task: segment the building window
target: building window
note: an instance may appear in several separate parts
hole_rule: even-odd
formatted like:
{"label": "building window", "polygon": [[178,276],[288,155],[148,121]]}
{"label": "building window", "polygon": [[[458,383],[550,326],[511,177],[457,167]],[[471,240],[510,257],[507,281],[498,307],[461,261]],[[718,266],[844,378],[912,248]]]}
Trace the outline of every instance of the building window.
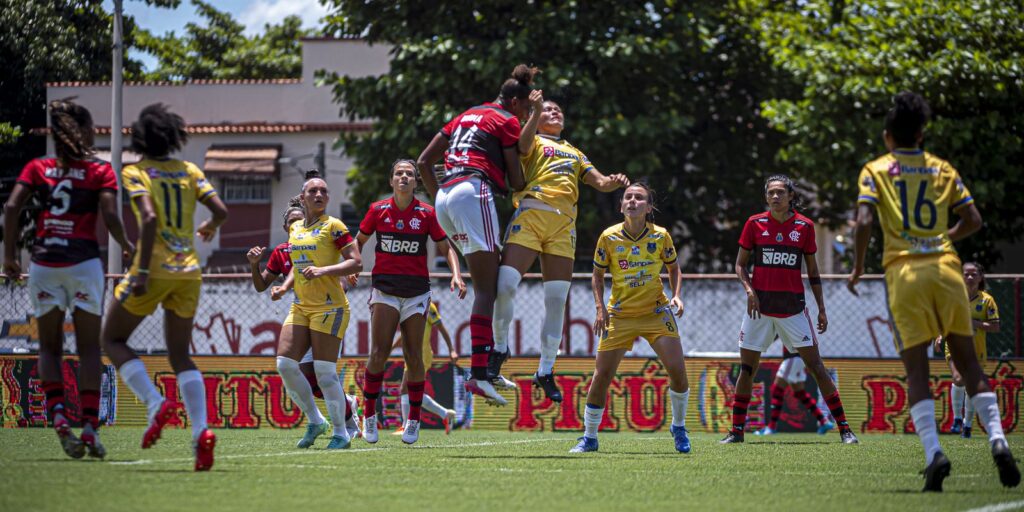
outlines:
{"label": "building window", "polygon": [[224,177],[221,181],[221,190],[218,191],[221,197],[226,204],[252,203],[271,203],[271,183],[269,177],[256,177],[254,176],[237,178],[233,177]]}

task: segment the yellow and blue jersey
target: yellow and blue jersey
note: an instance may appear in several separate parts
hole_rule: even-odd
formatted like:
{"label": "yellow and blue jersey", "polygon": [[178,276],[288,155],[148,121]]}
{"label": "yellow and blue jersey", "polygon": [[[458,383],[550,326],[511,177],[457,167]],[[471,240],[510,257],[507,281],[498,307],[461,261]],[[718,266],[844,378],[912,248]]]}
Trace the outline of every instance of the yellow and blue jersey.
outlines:
{"label": "yellow and blue jersey", "polygon": [[[984,291],[979,291],[977,295],[972,298],[970,302],[972,320],[976,320],[986,322],[992,322],[999,321],[999,316],[998,307],[993,297],[988,293]],[[986,341],[986,331],[979,329],[975,329],[974,338],[976,345],[980,344],[983,348]]]}
{"label": "yellow and blue jersey", "polygon": [[526,187],[521,191],[514,193],[513,202],[517,208],[524,197],[534,197],[564,214],[575,218],[579,191],[578,183],[586,174],[594,169],[586,155],[565,140],[539,134],[535,138],[530,151],[521,157]]}
{"label": "yellow and blue jersey", "polygon": [[310,280],[303,277],[302,270],[310,266],[321,267],[333,265],[340,261],[343,249],[355,242],[345,224],[339,219],[323,214],[309,225],[304,222],[296,222],[291,225],[289,238],[290,256],[293,265],[295,304],[307,308],[348,308],[348,299],[337,276],[324,276]]}
{"label": "yellow and blue jersey", "polygon": [[626,233],[623,222],[605,230],[598,239],[594,257],[594,265],[611,272],[612,290],[608,305],[610,315],[620,317],[633,317],[646,315],[662,310],[669,301],[660,278],[662,266],[676,263],[677,257],[671,236],[663,227],[648,223],[642,233],[635,239]]}

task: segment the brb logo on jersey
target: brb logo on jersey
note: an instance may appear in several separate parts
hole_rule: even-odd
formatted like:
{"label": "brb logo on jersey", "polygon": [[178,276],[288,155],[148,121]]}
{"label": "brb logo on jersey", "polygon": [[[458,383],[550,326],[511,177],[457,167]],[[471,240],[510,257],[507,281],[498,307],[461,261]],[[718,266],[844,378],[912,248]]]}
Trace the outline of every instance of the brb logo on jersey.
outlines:
{"label": "brb logo on jersey", "polygon": [[771,248],[762,248],[762,264],[766,266],[776,266],[795,267],[798,263],[798,254],[778,251]]}
{"label": "brb logo on jersey", "polygon": [[420,254],[423,243],[418,240],[411,240],[396,236],[383,233],[379,233],[381,238],[379,244],[381,252],[396,254],[401,254],[416,255]]}

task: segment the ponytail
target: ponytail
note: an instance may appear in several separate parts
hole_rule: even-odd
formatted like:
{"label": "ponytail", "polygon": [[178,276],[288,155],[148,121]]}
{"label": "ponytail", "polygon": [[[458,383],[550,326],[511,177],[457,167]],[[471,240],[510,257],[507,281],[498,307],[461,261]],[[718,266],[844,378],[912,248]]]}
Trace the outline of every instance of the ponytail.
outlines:
{"label": "ponytail", "polygon": [[84,107],[74,102],[72,98],[66,98],[49,102],[51,128],[54,139],[58,159],[64,164],[73,161],[84,160],[94,154],[92,133],[93,127],[93,122],[90,112]]}
{"label": "ponytail", "polygon": [[534,77],[540,72],[538,68],[528,66],[525,64],[519,64],[513,70],[510,78],[506,79],[501,87],[499,96],[503,103],[509,102],[513,99],[517,99],[524,100],[528,98],[531,91]]}

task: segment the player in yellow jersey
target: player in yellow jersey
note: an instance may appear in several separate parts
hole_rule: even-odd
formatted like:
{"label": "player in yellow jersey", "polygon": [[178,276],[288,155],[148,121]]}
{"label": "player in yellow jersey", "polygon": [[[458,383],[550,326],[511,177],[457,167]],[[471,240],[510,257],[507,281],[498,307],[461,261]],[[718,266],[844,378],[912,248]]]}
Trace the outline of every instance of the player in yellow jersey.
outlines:
{"label": "player in yellow jersey", "polygon": [[[433,348],[431,344],[431,335],[434,328],[440,333],[448,348],[450,361],[453,365],[457,365],[459,357],[448,331],[444,325],[436,303],[431,301],[427,313],[422,345],[422,356],[424,369],[429,369],[433,362]],[[442,418],[446,433],[450,433],[451,427],[456,415],[456,411],[442,406],[433,399],[428,393],[424,392],[422,400],[422,408]],[[403,423],[409,416],[410,407],[407,376],[404,372],[401,384],[401,408]],[[393,343],[392,350],[403,346],[403,339],[400,334]],[[405,428],[399,428],[393,435],[401,435]]]}
{"label": "player in yellow jersey", "polygon": [[576,247],[575,225],[580,181],[602,192],[610,192],[630,184],[624,174],[602,175],[583,153],[561,137],[564,126],[564,117],[560,106],[552,100],[543,101],[542,91],[536,90],[531,93],[532,112],[521,133],[518,144],[526,185],[522,191],[514,192],[513,201],[517,209],[508,225],[499,273],[493,325],[496,346],[489,359],[488,378],[500,383],[500,368],[509,355],[508,342],[509,326],[513,318],[515,295],[522,276],[540,256],[543,279],[545,313],[541,336],[541,356],[534,383],[542,388],[548,398],[556,402],[562,402],[562,395],[554,379],[553,370],[562,335],[566,301],[570,286]]}
{"label": "player in yellow jersey", "polygon": [[[595,251],[592,287],[597,310],[593,332],[600,338],[594,372],[588,393],[584,417],[585,433],[570,453],[598,451],[597,434],[604,412],[608,389],[620,362],[638,337],[643,337],[654,349],[669,376],[669,391],[672,413],[671,432],[678,452],[690,453],[690,443],[685,426],[685,418],[689,394],[683,351],[673,311],[677,317],[682,315],[684,307],[680,294],[682,281],[675,248],[669,232],[653,223],[653,191],[644,183],[633,183],[625,189],[620,208],[625,217],[624,222],[606,229],[599,238]],[[611,272],[612,289],[607,308],[603,302],[605,271]],[[666,296],[660,274],[663,267],[667,270],[672,291],[671,300]]]}
{"label": "player in yellow jersey", "polygon": [[[849,289],[856,295],[855,286],[864,272],[864,263],[876,208],[884,235],[883,265],[894,338],[906,371],[911,415],[926,455],[925,491],[941,492],[943,479],[950,473],[951,463],[941,450],[937,433],[927,350],[932,340],[941,335],[949,347],[954,364],[963,376],[967,392],[989,433],[993,456],[1003,484],[1011,487],[1020,484],[1020,472],[1005,439],[995,394],[991,390],[974,351],[968,296],[961,273],[961,263],[952,244],[981,229],[981,217],[968,190],[955,169],[948,162],[920,149],[930,110],[922,96],[904,91],[895,97],[893,106],[886,115],[883,136],[888,153],[868,163],[860,172],[856,235],[855,265],[848,282]],[[950,209],[961,218],[949,228]]]}
{"label": "player in yellow jersey", "polygon": [[[123,189],[128,193],[140,232],[138,248],[128,274],[115,288],[102,329],[103,347],[125,383],[148,408],[149,425],[142,442],[142,448],[150,448],[159,438],[162,429],[175,414],[178,404],[164,398],[154,385],[142,362],[126,343],[141,321],[162,304],[168,355],[192,429],[196,471],[209,470],[213,464],[214,435],[207,427],[206,391],[203,377],[189,356],[194,316],[200,295],[201,275],[200,263],[192,239],[197,234],[204,242],[211,242],[218,228],[227,220],[227,209],[199,168],[190,162],[168,158],[170,153],[180,150],[187,140],[184,120],[161,104],[154,104],[143,109],[132,127],[132,147],[144,157],[142,161],[125,167],[122,172]],[[193,215],[198,201],[211,211],[212,217],[193,229]]]}
{"label": "player in yellow jersey", "polygon": [[[975,330],[973,339],[975,353],[980,363],[987,360],[986,333],[990,332],[995,333],[1000,331],[1000,323],[997,302],[986,290],[984,272],[981,264],[974,262],[963,263],[963,275],[969,296],[972,325]],[[949,432],[955,434],[961,434],[963,438],[970,438],[972,433],[972,425],[975,412],[972,400],[965,400],[966,394],[963,378],[953,362],[950,350],[940,337],[935,342],[936,350],[942,349],[951,371],[953,383],[951,387],[951,403],[955,421]]]}
{"label": "player in yellow jersey", "polygon": [[315,372],[333,426],[333,435],[326,449],[347,449],[351,440],[345,426],[346,400],[336,371],[340,345],[350,317],[349,302],[338,277],[356,274],[362,269],[361,257],[354,239],[342,221],[326,214],[330,190],[317,171],[308,171],[301,193],[305,219],[290,226],[289,245],[295,298],[279,336],[277,355],[277,369],[289,394],[310,420],[305,435],[298,443],[298,448],[307,448],[327,430],[326,422],[316,409],[310,385],[300,370],[300,358],[312,346]]}

